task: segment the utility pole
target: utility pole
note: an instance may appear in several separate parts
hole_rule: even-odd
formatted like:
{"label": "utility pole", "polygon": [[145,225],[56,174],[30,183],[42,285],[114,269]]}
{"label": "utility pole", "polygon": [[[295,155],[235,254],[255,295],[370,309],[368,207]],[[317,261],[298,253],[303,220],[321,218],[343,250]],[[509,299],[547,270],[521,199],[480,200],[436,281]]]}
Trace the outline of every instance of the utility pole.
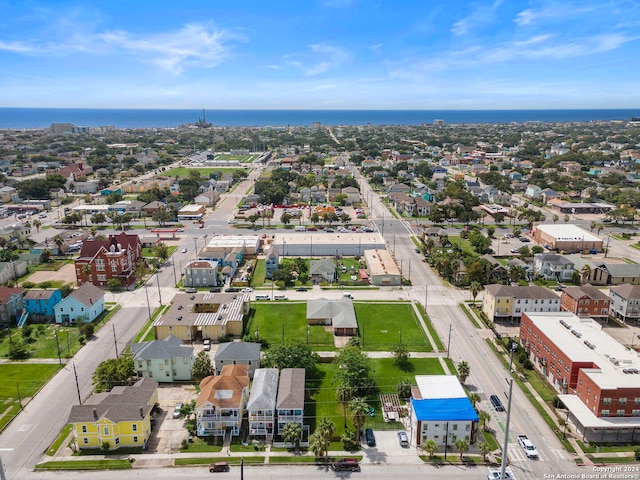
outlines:
{"label": "utility pole", "polygon": [[79,385],[77,371],[74,363],[72,363],[75,379],[76,386],[77,390],[78,398],[79,405],[83,405],[82,404]]}
{"label": "utility pole", "polygon": [[117,339],[115,330],[115,326],[112,322],[112,328],[114,340],[114,344],[116,356],[116,360],[119,356],[117,344]]}
{"label": "utility pole", "polygon": [[505,478],[506,465],[508,454],[508,449],[509,431],[510,421],[512,406],[512,396],[513,386],[514,380],[512,374],[512,366],[513,356],[515,348],[517,348],[517,344],[511,342],[510,347],[510,354],[509,375],[510,379],[507,412],[507,418],[505,426],[505,436],[503,446],[502,458],[501,463],[501,471],[500,478],[503,479]]}
{"label": "utility pole", "polygon": [[450,358],[450,348],[451,338],[452,328],[452,324],[450,324],[448,339],[447,352],[447,358]]}

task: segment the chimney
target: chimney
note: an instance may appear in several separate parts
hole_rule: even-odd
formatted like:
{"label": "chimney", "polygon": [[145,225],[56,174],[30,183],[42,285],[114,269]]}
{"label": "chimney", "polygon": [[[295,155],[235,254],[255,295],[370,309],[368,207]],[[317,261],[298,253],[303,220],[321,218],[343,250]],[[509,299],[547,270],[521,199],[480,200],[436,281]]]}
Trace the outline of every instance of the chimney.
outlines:
{"label": "chimney", "polygon": [[98,409],[94,408],[92,410],[94,420],[98,420],[98,417],[97,410]]}

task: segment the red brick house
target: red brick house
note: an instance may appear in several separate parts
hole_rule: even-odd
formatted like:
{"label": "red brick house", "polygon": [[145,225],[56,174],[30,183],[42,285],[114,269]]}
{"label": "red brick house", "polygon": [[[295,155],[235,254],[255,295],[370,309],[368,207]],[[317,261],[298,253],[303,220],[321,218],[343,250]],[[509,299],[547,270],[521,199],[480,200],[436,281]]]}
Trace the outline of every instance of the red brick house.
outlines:
{"label": "red brick house", "polygon": [[607,318],[609,313],[610,298],[593,285],[587,284],[582,286],[568,287],[562,291],[560,306],[561,311],[568,311],[580,317]]}
{"label": "red brick house", "polygon": [[77,285],[89,282],[98,287],[106,287],[109,280],[113,278],[120,279],[123,287],[128,287],[136,282],[134,272],[135,264],[142,256],[142,243],[137,235],[130,235],[123,232],[117,235],[110,235],[108,240],[86,240],[83,245],[79,256],[75,261]]}

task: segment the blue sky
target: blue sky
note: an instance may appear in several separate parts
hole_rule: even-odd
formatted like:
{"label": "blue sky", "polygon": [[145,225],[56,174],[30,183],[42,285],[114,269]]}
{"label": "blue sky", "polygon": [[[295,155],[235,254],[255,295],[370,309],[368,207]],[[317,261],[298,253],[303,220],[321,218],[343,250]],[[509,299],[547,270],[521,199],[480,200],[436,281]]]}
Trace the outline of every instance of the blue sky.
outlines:
{"label": "blue sky", "polygon": [[634,0],[539,0],[530,2],[517,0],[471,1],[449,0],[272,0],[250,0],[60,1],[0,0],[0,107],[175,108],[240,109],[433,109],[640,108],[640,3]]}

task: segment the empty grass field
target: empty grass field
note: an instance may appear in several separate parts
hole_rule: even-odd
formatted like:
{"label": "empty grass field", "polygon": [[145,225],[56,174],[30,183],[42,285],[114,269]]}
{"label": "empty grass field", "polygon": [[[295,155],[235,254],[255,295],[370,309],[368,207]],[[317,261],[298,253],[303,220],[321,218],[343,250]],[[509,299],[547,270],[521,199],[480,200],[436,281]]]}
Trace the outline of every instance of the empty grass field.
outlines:
{"label": "empty grass field", "polygon": [[212,173],[217,172],[222,173],[220,174],[228,173],[232,174],[234,171],[239,170],[244,171],[244,169],[235,168],[219,167],[197,168],[177,167],[164,172],[165,176],[173,178],[178,177],[176,178],[189,177],[189,172],[196,171],[200,174],[200,178],[204,179],[209,178]]}

